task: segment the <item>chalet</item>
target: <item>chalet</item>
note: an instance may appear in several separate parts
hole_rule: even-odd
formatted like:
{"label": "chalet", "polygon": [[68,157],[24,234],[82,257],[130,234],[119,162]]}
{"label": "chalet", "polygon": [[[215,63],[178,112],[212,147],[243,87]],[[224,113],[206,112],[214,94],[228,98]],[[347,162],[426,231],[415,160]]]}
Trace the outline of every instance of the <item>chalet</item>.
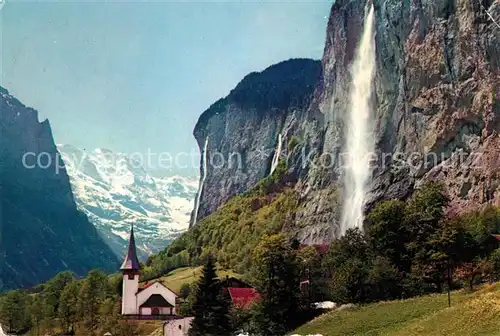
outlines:
{"label": "chalet", "polygon": [[176,306],[178,295],[158,281],[144,284],[144,286],[139,286],[140,276],[140,265],[137,256],[133,226],[130,233],[129,244],[127,254],[121,268],[123,275],[122,312],[123,316],[128,318],[147,319],[176,319]]}
{"label": "chalet", "polygon": [[260,294],[250,285],[244,281],[240,279],[233,277],[228,277],[227,275],[225,279],[221,280],[221,285],[224,291],[227,291],[231,299],[232,305],[239,308],[248,308],[253,303],[260,299]]}
{"label": "chalet", "polygon": [[261,297],[257,290],[253,288],[239,288],[231,287],[226,289],[230,296],[233,306],[239,308],[245,309],[250,307],[254,302],[258,301]]}

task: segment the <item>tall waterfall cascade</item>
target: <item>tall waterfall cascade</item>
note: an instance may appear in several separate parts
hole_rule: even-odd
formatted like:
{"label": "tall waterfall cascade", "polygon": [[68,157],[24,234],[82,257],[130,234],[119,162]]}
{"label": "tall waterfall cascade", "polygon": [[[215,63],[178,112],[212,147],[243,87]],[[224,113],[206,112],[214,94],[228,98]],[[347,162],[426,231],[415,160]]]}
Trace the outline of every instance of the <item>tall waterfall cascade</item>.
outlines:
{"label": "tall waterfall cascade", "polygon": [[344,201],[341,222],[341,234],[352,228],[363,228],[364,208],[372,173],[370,162],[374,149],[374,132],[373,127],[374,121],[371,103],[374,79],[376,71],[375,22],[374,6],[370,0],[365,10],[365,19],[361,37],[351,69],[352,81],[347,119],[346,148],[343,158],[348,160],[343,163],[345,168],[343,176],[344,194]]}
{"label": "tall waterfall cascade", "polygon": [[207,152],[208,150],[209,136],[207,136],[205,140],[204,147],[202,155],[202,161],[201,163],[203,171],[202,173],[202,177],[200,181],[199,189],[196,197],[195,204],[193,221],[192,226],[195,226],[197,222],[198,215],[200,204],[201,196],[203,191],[204,185],[207,175],[207,166],[208,156]]}
{"label": "tall waterfall cascade", "polygon": [[278,166],[282,149],[282,136],[281,132],[278,136],[278,140],[274,155],[272,160],[271,167],[270,171],[269,176],[272,175]]}

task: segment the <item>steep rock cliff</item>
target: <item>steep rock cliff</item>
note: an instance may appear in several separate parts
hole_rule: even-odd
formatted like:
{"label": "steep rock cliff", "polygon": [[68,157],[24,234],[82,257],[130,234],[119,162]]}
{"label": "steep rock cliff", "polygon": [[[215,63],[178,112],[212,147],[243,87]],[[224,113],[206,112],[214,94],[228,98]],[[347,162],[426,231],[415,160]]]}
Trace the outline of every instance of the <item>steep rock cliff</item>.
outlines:
{"label": "steep rock cliff", "polygon": [[[367,201],[367,210],[378,200],[397,198],[405,199],[421,181],[432,179],[443,181],[452,201],[449,211],[465,212],[500,200],[500,124],[500,29],[494,21],[500,22],[500,0],[372,0],[375,8],[377,73],[374,84],[373,102],[377,161]],[[310,243],[328,241],[338,234],[343,192],[341,156],[345,146],[345,131],[351,76],[350,68],[361,33],[367,0],[338,0],[333,3],[328,24],[322,71],[308,107],[298,113],[285,115],[286,137],[297,136],[300,145],[287,155],[288,166],[298,179],[296,189],[300,196],[299,207],[295,217],[299,240]],[[251,113],[234,113],[229,123],[225,113],[210,123],[202,115],[195,131],[199,144],[209,131],[216,148],[247,149],[253,144],[272,149],[279,131],[265,131],[283,124],[283,118],[268,118],[262,123]],[[250,170],[241,172],[224,168],[214,175],[210,167],[201,198],[201,217],[209,214],[233,194],[247,190],[269,170],[269,160],[248,160]],[[221,100],[209,110],[227,110],[227,103]]]}
{"label": "steep rock cliff", "polygon": [[47,119],[39,124],[37,111],[25,106],[9,94],[7,90],[0,88],[0,250],[0,292],[4,289],[30,286],[46,280],[62,270],[70,270],[79,275],[85,275],[90,269],[99,268],[109,271],[117,270],[117,259],[108,246],[102,242],[95,229],[88,221],[86,216],[77,211],[66,171],[53,140],[51,129]]}
{"label": "steep rock cliff", "polygon": [[206,217],[233,196],[251,188],[261,179],[270,173],[273,157],[278,146],[279,135],[282,134],[282,150],[286,151],[286,134],[293,134],[293,128],[304,114],[321,73],[320,62],[307,59],[292,59],[272,66],[261,72],[255,72],[248,75],[232,90],[228,96],[218,101],[202,114],[194,130],[194,134],[202,153],[200,190],[201,194],[197,199],[192,221]]}
{"label": "steep rock cliff", "polygon": [[[377,156],[378,160],[367,204],[367,209],[380,199],[405,198],[422,180],[433,179],[443,181],[452,200],[451,211],[468,211],[488,202],[498,201],[498,162],[500,155],[498,118],[500,113],[500,72],[499,67],[500,31],[488,14],[500,21],[500,1],[484,1],[460,0],[374,0],[376,19],[376,43],[377,73],[374,85]],[[352,61],[361,28],[366,1],[336,1],[332,8],[327,31],[327,39],[323,61],[324,81],[315,94],[316,98],[310,108],[315,120],[308,120],[302,127],[304,135],[318,157],[338,159],[344,143],[344,128],[350,79],[349,65]],[[330,169],[323,169],[324,165],[309,164],[299,187],[302,192],[302,207],[296,219],[305,227],[299,237],[304,241],[326,241],[338,233],[338,221],[342,202],[324,202],[325,197],[335,195],[336,199],[342,199],[341,170],[337,163]]]}

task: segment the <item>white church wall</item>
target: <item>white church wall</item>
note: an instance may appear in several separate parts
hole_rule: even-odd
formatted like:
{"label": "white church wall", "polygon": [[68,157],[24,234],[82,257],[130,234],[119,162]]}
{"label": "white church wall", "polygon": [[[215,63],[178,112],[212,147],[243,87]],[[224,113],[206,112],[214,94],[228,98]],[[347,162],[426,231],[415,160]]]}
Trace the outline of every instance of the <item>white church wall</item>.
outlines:
{"label": "white church wall", "polygon": [[172,309],[172,315],[174,314],[175,310],[175,308],[171,308],[164,307],[165,308],[161,308],[160,311],[162,315],[170,315],[171,313],[171,309]]}
{"label": "white church wall", "polygon": [[[161,307],[157,308],[159,309],[161,315],[172,315],[174,314],[174,308],[172,308],[172,314],[171,313],[171,308]],[[153,315],[152,310],[154,308],[147,307],[143,307],[141,308],[140,309],[140,315]]]}
{"label": "white church wall", "polygon": [[143,315],[151,315],[152,313],[152,308],[147,307],[143,307],[142,309],[141,307],[140,314]]}
{"label": "white church wall", "polygon": [[123,278],[122,314],[127,315],[134,315],[138,314],[136,293],[138,292],[139,284],[139,274],[134,275],[134,279],[129,279],[129,277],[126,273]]}

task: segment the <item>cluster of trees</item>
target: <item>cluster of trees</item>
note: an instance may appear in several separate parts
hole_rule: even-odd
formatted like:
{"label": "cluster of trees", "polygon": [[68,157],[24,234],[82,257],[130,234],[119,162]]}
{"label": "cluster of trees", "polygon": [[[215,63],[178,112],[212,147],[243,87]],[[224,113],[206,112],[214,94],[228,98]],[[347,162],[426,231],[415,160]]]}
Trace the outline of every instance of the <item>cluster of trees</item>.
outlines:
{"label": "cluster of trees", "polygon": [[7,333],[20,334],[30,331],[35,335],[50,334],[71,335],[77,334],[96,335],[102,334],[113,329],[113,335],[133,336],[137,334],[137,328],[132,324],[120,323],[120,301],[118,297],[121,292],[121,277],[109,277],[100,271],[94,270],[89,272],[85,279],[77,280],[71,272],[61,272],[44,284],[37,287],[32,291],[18,290],[8,292],[0,298],[0,323]]}
{"label": "cluster of trees", "polygon": [[[314,315],[310,304],[315,301],[330,300],[339,303],[363,303],[404,298],[463,287],[472,289],[475,284],[487,281],[500,280],[500,251],[494,235],[500,228],[500,211],[493,207],[463,216],[446,217],[445,210],[449,202],[439,183],[428,183],[415,192],[409,200],[380,202],[368,215],[368,224],[364,233],[357,229],[350,230],[343,236],[333,241],[325,255],[319,255],[313,247],[300,248],[297,242],[283,234],[265,235],[254,249],[249,279],[263,297],[249,310],[232,309],[227,319],[232,321],[232,328],[214,333],[220,335],[230,335],[232,331],[242,329],[253,335],[284,335]],[[193,309],[197,326],[207,319],[206,310],[211,304],[207,301],[200,301],[199,297],[209,286],[198,287],[194,302],[205,302],[199,314]],[[309,286],[300,288],[300,280],[309,280]],[[217,296],[213,296],[212,307],[221,306],[216,301]],[[203,335],[193,330],[192,336]],[[214,273],[210,276],[215,279]]]}
{"label": "cluster of trees", "polygon": [[435,183],[428,183],[421,188],[406,202],[396,200],[379,203],[369,214],[367,227],[364,234],[357,230],[351,230],[331,244],[328,253],[322,260],[323,278],[329,279],[328,294],[334,302],[368,302],[409,297],[432,292],[442,292],[445,288],[449,290],[466,285],[471,289],[476,282],[496,280],[500,275],[498,246],[492,234],[498,232],[500,221],[500,212],[491,206],[483,211],[459,217],[448,218],[444,213],[449,201],[444,195],[441,184]]}
{"label": "cluster of trees", "polygon": [[[249,274],[253,263],[252,252],[264,235],[270,235],[280,233],[285,228],[289,231],[294,222],[294,218],[298,204],[298,197],[292,186],[295,182],[293,175],[288,172],[286,160],[281,160],[273,174],[262,180],[253,188],[245,194],[235,196],[215,212],[203,219],[193,228],[174,241],[169,247],[150,259],[145,270],[148,278],[155,278],[167,273],[174,267],[179,267],[202,264],[208,255],[212,255],[223,268],[231,269],[240,274]],[[292,138],[288,146],[292,149],[297,146],[298,138]]]}
{"label": "cluster of trees", "polygon": [[[242,329],[252,335],[283,335],[315,315],[311,302],[328,300],[340,303],[362,303],[403,298],[462,287],[472,289],[479,282],[500,280],[500,255],[499,244],[494,234],[500,231],[500,210],[493,207],[462,216],[447,216],[445,212],[449,201],[439,183],[428,183],[415,192],[406,202],[396,200],[378,203],[368,216],[365,232],[351,230],[331,243],[326,254],[319,255],[314,247],[302,247],[288,234],[280,233],[295,211],[297,202],[292,191],[285,186],[279,193],[265,195],[257,190],[235,198],[188,233],[175,241],[169,248],[149,260],[145,268],[146,278],[162,275],[174,268],[206,262],[203,273],[196,286],[183,286],[180,293],[185,303],[180,310],[183,315],[195,317],[190,336],[231,335]],[[121,277],[108,277],[98,271],[91,271],[86,279],[76,280],[70,272],[61,273],[32,292],[12,291],[0,298],[0,322],[8,332],[20,333],[35,329],[37,333],[45,330],[58,331],[62,334],[73,334],[80,328],[87,334],[112,330],[114,335],[136,335],[138,330],[132,325],[119,323]],[[260,293],[261,299],[249,309],[232,308],[228,295],[215,274],[215,259],[222,268],[232,268],[246,274],[248,280]],[[307,280],[307,287],[300,285]]]}
{"label": "cluster of trees", "polygon": [[178,268],[190,266],[190,258],[187,252],[180,248],[183,244],[182,240],[186,239],[186,235],[183,236],[179,237],[171,247],[162,251],[156,255],[150,255],[147,260],[145,265],[142,265],[141,277],[143,281],[148,281],[162,276]]}
{"label": "cluster of trees", "polygon": [[195,316],[190,331],[190,336],[226,336],[233,335],[237,332],[245,331],[253,335],[267,335],[274,336],[283,335],[292,330],[310,318],[313,313],[307,293],[300,290],[300,279],[305,277],[310,270],[310,266],[318,261],[319,257],[315,249],[298,249],[299,245],[289,239],[286,235],[278,234],[263,237],[253,253],[254,260],[251,280],[260,294],[260,299],[253,303],[252,307],[232,307],[230,299],[217,277],[213,257],[209,255],[205,264],[202,275],[192,292],[187,285],[185,296],[189,296],[190,305],[186,315]]}

